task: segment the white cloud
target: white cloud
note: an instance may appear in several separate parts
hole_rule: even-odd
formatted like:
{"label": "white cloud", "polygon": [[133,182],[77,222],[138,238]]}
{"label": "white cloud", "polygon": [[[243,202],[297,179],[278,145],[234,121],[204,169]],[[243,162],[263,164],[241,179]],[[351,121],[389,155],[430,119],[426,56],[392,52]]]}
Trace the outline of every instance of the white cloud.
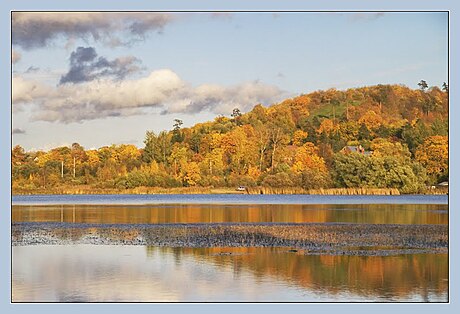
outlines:
{"label": "white cloud", "polygon": [[175,73],[168,69],[152,71],[148,76],[140,79],[119,81],[115,80],[104,79],[76,84],[66,84],[55,87],[50,86],[18,76],[13,77],[13,106],[29,103],[38,104],[38,109],[33,112],[32,120],[71,122],[78,122],[114,116],[124,116],[144,114],[147,108],[159,108],[164,113],[197,113],[203,111],[208,111],[218,114],[228,114],[236,107],[245,112],[255,105],[261,103],[268,105],[280,99],[283,93],[279,88],[256,81],[227,87],[223,86],[206,84],[194,87],[184,81]]}

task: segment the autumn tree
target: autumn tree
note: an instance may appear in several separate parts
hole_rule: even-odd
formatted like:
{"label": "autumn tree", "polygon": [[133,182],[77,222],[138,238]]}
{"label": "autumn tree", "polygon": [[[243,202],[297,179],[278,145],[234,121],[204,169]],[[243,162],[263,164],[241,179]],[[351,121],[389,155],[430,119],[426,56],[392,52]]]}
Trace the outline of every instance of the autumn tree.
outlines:
{"label": "autumn tree", "polygon": [[391,141],[387,139],[381,138],[377,138],[373,140],[370,145],[370,148],[373,152],[373,156],[378,157],[392,156],[396,158],[400,158],[408,160],[412,156],[408,148],[404,143],[404,145],[399,142],[395,141]]}
{"label": "autumn tree", "polygon": [[302,130],[296,130],[293,135],[292,143],[297,146],[301,146],[305,143],[307,139],[308,133]]}
{"label": "autumn tree", "polygon": [[418,147],[415,153],[415,157],[418,162],[425,167],[428,175],[429,175],[432,183],[437,182],[446,178],[448,174],[448,140],[447,136],[430,136]]}
{"label": "autumn tree", "polygon": [[325,162],[323,158],[319,156],[319,149],[312,142],[307,142],[296,150],[294,162],[292,169],[294,173],[301,175],[302,179],[301,181],[303,187],[308,189],[313,188],[324,187],[328,185],[328,173]]}

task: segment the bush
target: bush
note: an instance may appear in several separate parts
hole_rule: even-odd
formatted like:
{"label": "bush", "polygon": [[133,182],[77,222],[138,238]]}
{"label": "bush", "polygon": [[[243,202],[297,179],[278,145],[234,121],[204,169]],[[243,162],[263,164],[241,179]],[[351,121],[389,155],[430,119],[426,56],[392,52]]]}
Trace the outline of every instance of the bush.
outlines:
{"label": "bush", "polygon": [[291,179],[289,174],[285,172],[281,172],[273,175],[267,175],[264,179],[262,183],[263,186],[274,187],[290,187],[294,186],[294,182]]}

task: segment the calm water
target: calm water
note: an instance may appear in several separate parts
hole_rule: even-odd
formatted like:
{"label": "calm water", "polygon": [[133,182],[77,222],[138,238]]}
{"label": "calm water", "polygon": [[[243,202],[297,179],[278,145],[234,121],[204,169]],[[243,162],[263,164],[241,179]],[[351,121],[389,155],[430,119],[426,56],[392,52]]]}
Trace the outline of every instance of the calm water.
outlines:
{"label": "calm water", "polygon": [[15,205],[28,204],[134,204],[138,205],[143,204],[172,204],[176,203],[189,204],[448,204],[448,196],[444,195],[412,195],[390,196],[361,196],[357,195],[349,196],[302,195],[258,195],[236,194],[213,194],[205,195],[201,194],[191,195],[179,194],[129,195],[27,195],[13,196],[12,200]]}
{"label": "calm water", "polygon": [[[55,245],[13,246],[13,301],[55,301],[59,302],[100,301],[313,301],[325,302],[374,301],[446,302],[448,297],[448,258],[446,254],[421,254],[390,256],[314,256],[288,252],[288,248],[178,248],[135,246],[84,245]],[[448,224],[447,196],[353,196],[341,197],[294,195],[117,195],[44,196],[13,197],[12,222],[50,222],[130,224],[145,223],[275,222],[337,222],[395,224]]]}
{"label": "calm water", "polygon": [[93,302],[106,301],[259,301],[333,302],[368,301],[389,302],[393,301],[430,302],[447,302],[448,268],[446,254],[423,254],[382,257],[334,256],[311,256],[286,252],[285,248],[165,248],[137,246],[72,245],[68,246],[39,246],[13,247],[13,301]]}
{"label": "calm water", "polygon": [[248,222],[278,223],[335,222],[388,224],[448,224],[448,206],[437,204],[363,204],[350,205],[324,204],[293,205],[281,204],[269,205],[265,204],[243,205],[203,204],[175,204],[153,205],[74,205],[65,204],[61,205],[13,205],[12,212],[12,222],[56,222],[112,224],[177,223],[212,223],[235,222],[241,223]]}

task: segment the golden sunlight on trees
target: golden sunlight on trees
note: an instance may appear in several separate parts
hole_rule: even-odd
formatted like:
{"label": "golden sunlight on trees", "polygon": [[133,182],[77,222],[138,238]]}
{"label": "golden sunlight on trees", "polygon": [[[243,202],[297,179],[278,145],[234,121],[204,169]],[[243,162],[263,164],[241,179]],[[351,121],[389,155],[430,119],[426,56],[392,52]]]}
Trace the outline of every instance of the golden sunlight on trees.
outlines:
{"label": "golden sunlight on trees", "polygon": [[308,133],[302,130],[296,130],[293,135],[293,137],[292,141],[294,145],[298,146],[302,146],[305,142],[307,138],[308,134]]}
{"label": "golden sunlight on trees", "polygon": [[416,90],[400,85],[382,85],[351,88],[344,91],[333,89],[318,91],[288,99],[268,107],[257,104],[247,114],[235,109],[229,117],[219,116],[213,120],[185,128],[182,120],[177,119],[172,122],[172,130],[157,133],[147,130],[142,149],[130,144],[112,145],[87,150],[78,143],[45,151],[26,151],[20,146],[14,146],[11,152],[12,186],[15,191],[86,185],[90,187],[124,189],[143,186],[168,188],[186,186],[221,187],[253,186],[317,188],[350,188],[363,187],[396,188],[403,193],[417,193],[431,185],[448,179],[448,88],[446,83],[443,88],[423,86]]}
{"label": "golden sunlight on trees", "polygon": [[441,179],[445,179],[448,173],[448,140],[447,136],[430,136],[419,146],[415,154],[415,158],[421,165],[425,167],[428,175],[434,180],[433,183]]}

